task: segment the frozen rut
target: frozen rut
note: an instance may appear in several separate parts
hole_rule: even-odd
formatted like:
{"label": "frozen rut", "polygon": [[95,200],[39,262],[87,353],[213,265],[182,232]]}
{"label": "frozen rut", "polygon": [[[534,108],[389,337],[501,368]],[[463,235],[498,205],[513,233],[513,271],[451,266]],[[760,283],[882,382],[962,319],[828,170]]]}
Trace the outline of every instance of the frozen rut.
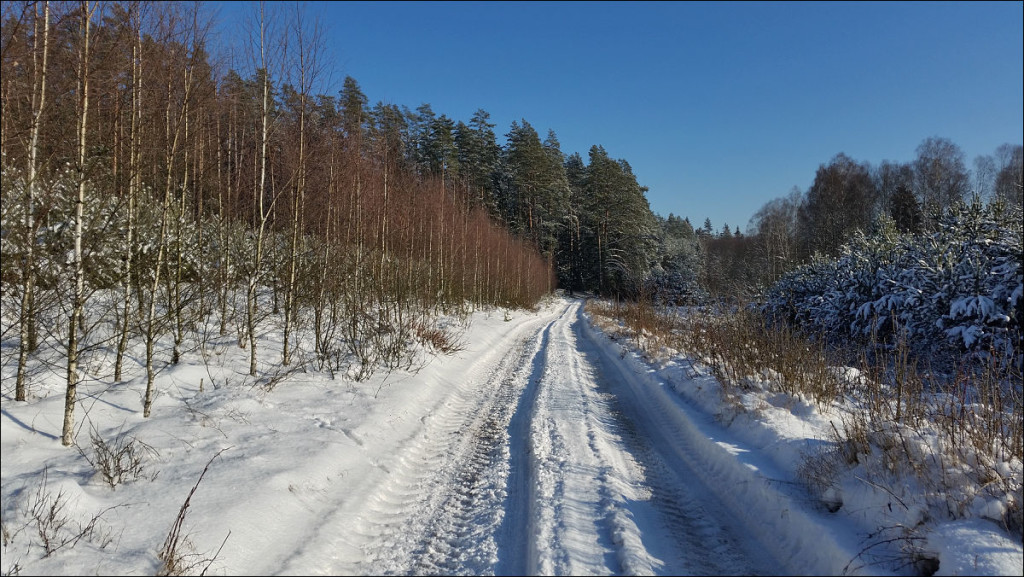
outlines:
{"label": "frozen rut", "polygon": [[620,361],[592,342],[578,301],[570,301],[565,307],[510,337],[507,348],[481,355],[445,398],[433,406],[390,461],[380,463],[382,479],[365,502],[348,505],[323,527],[334,535],[320,546],[342,543],[362,550],[363,562],[357,566],[333,567],[331,573],[560,575],[637,574],[761,574],[785,571],[771,557],[754,550],[741,522],[703,486],[686,461],[654,440],[662,419],[639,404],[615,365]]}

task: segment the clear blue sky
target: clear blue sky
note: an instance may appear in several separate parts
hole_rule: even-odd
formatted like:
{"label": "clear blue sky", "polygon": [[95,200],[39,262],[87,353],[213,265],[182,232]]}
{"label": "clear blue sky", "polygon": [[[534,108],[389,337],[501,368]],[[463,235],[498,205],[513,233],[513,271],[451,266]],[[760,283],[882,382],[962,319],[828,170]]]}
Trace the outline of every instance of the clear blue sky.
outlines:
{"label": "clear blue sky", "polygon": [[[328,35],[325,56],[330,60],[331,82],[321,91],[336,94],[346,74],[356,80],[372,104],[381,101],[414,108],[428,102],[436,114],[467,122],[479,107],[489,112],[501,145],[512,121],[525,119],[543,136],[554,129],[565,153],[579,152],[585,160],[591,145],[601,144],[612,157],[629,161],[656,214],[686,216],[698,227],[709,217],[717,231],[725,223],[745,230],[750,217],[766,202],[811,185],[816,169],[841,151],[860,162],[911,161],[919,144],[930,135],[948,138],[964,151],[969,169],[977,155],[993,154],[999,144],[1024,142],[1024,4],[1017,2],[784,2],[310,2],[305,14],[320,19]],[[254,13],[253,3],[212,1],[227,42],[242,44],[243,18]]]}

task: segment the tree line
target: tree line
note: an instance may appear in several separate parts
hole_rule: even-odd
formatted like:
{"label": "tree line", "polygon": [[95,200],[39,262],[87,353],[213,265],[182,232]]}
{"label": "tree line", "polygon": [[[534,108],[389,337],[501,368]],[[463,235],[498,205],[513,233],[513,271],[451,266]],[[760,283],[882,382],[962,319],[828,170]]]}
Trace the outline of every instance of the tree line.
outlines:
{"label": "tree line", "polygon": [[737,228],[730,232],[726,225],[720,233],[714,233],[708,220],[700,231],[705,240],[706,260],[710,265],[705,270],[703,285],[709,293],[722,297],[752,299],[796,267],[809,262],[816,255],[834,259],[858,233],[869,234],[886,227],[880,222],[889,218],[898,232],[914,235],[935,233],[953,209],[976,200],[1001,206],[1008,210],[1024,206],[1024,157],[1021,145],[1001,144],[993,154],[976,157],[973,170],[968,169],[965,155],[957,145],[944,137],[928,137],[917,147],[915,160],[906,163],[883,161],[876,166],[839,153],[818,168],[809,188],[804,191],[795,186],[788,195],[770,200],[761,207],[750,220],[745,235]]}
{"label": "tree line", "polygon": [[[2,240],[3,338],[19,343],[3,352],[17,357],[16,400],[27,399],[31,359],[41,347],[67,356],[64,445],[72,443],[77,386],[99,358],[111,357],[111,379],[121,382],[135,346],[145,370],[144,416],[152,411],[155,378],[162,365],[198,348],[205,326],[215,325],[249,351],[252,377],[267,363],[284,366],[306,363],[361,379],[378,369],[411,365],[416,342],[444,349],[452,346],[439,315],[466,313],[477,307],[530,307],[556,286],[551,263],[530,240],[507,232],[473,196],[475,189],[450,172],[445,149],[412,148],[409,140],[404,115],[393,105],[370,107],[350,78],[337,97],[313,92],[325,68],[321,29],[296,6],[259,7],[237,66],[227,66],[208,51],[211,23],[198,4],[131,2],[4,2],[2,20]],[[283,334],[282,350],[263,351],[263,337],[273,330]],[[173,343],[165,360],[156,343],[165,339]],[[311,350],[296,350],[300,341],[314,343]]]}

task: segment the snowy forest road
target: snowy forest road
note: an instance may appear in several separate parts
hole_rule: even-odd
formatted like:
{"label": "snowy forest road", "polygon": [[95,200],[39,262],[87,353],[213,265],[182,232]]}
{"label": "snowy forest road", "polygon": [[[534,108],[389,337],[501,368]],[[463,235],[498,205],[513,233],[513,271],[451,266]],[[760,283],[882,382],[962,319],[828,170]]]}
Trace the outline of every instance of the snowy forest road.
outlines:
{"label": "snowy forest road", "polygon": [[[672,417],[643,404],[628,385],[628,369],[619,368],[619,359],[596,344],[582,313],[582,301],[565,301],[566,305],[510,336],[507,349],[497,347],[475,359],[447,398],[438,401],[390,460],[377,465],[385,471],[371,498],[340,508],[305,549],[321,555],[333,546],[362,551],[360,565],[330,568],[335,573],[564,575],[579,574],[786,574],[786,568],[772,555],[766,555],[737,514],[710,490],[668,439],[679,433],[672,428]],[[301,552],[293,559],[297,566],[306,562]]]}

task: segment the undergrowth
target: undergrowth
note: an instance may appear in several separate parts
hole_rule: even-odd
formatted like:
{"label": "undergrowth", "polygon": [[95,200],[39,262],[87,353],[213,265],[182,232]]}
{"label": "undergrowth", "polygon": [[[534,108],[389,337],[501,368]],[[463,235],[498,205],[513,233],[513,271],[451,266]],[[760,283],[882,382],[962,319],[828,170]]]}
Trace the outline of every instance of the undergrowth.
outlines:
{"label": "undergrowth", "polygon": [[[718,380],[725,394],[740,409],[739,395],[782,393],[813,402],[833,423],[825,448],[808,452],[797,474],[824,509],[834,512],[842,507],[842,480],[851,479],[894,497],[890,501],[909,520],[900,538],[895,528],[879,528],[879,538],[902,540],[907,556],[904,562],[926,572],[930,565],[917,545],[922,525],[932,521],[930,514],[954,520],[979,515],[997,522],[1010,534],[1024,541],[1022,514],[1022,439],[1024,431],[1021,372],[995,364],[963,362],[953,373],[936,373],[923,360],[912,357],[907,342],[872,349],[871,359],[861,351],[842,350],[785,326],[772,326],[758,312],[742,307],[661,309],[644,302],[614,302],[592,299],[585,308],[595,323],[614,339],[626,340],[650,360],[679,359],[703,367]],[[919,505],[930,513],[922,516],[915,512]],[[874,542],[865,547],[865,555],[876,548]]]}

